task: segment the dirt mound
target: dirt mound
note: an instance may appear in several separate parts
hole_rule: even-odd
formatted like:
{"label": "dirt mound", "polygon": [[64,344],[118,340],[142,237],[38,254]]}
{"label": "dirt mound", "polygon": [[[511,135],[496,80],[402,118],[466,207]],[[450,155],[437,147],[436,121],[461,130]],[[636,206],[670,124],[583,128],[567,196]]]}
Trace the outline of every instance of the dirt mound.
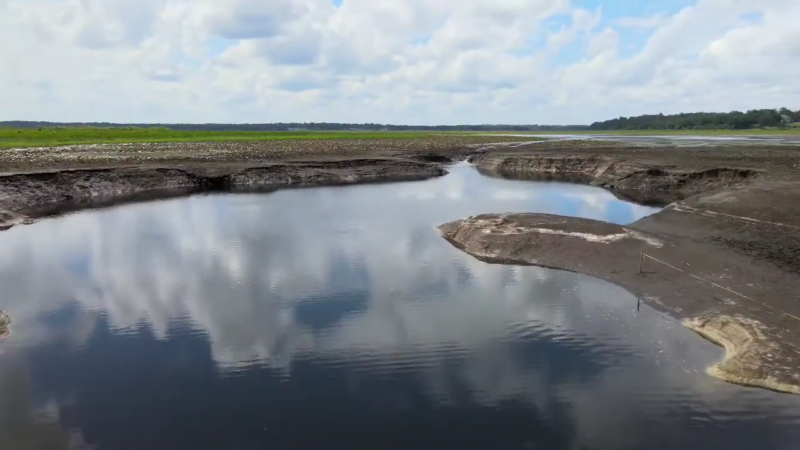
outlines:
{"label": "dirt mound", "polygon": [[7,337],[10,332],[11,318],[9,314],[6,311],[0,310],[0,339]]}

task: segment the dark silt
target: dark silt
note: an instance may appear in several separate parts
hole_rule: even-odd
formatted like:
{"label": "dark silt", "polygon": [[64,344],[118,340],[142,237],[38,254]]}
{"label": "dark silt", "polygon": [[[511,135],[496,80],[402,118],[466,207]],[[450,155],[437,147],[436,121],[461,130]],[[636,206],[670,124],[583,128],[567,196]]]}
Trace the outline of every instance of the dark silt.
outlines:
{"label": "dark silt", "polygon": [[623,289],[591,277],[541,268],[489,265],[460,252],[439,236],[436,225],[479,213],[532,211],[590,218],[627,224],[657,210],[621,201],[600,188],[486,178],[469,166],[457,166],[445,177],[420,182],[288,190],[265,194],[216,194],[129,205],[68,215],[0,232],[0,307],[13,317],[13,333],[0,343],[0,449],[50,449],[477,448],[584,449],[750,448],[793,449],[800,440],[800,398],[728,384],[706,375],[705,369],[720,358],[723,350],[643,304]]}

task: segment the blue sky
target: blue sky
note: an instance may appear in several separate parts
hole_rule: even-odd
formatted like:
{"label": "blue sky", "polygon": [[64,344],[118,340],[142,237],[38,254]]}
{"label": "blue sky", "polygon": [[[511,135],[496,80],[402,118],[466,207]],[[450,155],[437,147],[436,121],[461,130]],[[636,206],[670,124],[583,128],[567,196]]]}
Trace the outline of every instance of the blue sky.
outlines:
{"label": "blue sky", "polygon": [[779,107],[800,108],[800,90],[795,75],[800,72],[800,3],[795,0],[659,0],[650,2],[623,0],[87,0],[0,0],[0,38],[17,45],[0,48],[4,69],[0,74],[0,120],[120,121],[135,122],[236,122],[315,121],[441,124],[466,123],[585,123],[620,116],[646,113]]}

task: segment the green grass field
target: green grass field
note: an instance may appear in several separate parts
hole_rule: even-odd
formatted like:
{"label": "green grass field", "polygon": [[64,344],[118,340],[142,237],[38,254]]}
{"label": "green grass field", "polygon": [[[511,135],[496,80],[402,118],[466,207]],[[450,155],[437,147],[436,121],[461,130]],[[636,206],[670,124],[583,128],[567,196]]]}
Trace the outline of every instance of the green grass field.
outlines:
{"label": "green grass field", "polygon": [[488,132],[390,131],[386,132],[360,131],[311,131],[289,132],[215,131],[181,131],[164,128],[138,128],[134,127],[116,128],[74,127],[31,129],[29,128],[0,128],[0,148],[48,147],[78,144],[122,143],[173,142],[242,141],[267,140],[319,140],[342,139],[410,139],[444,135],[457,136],[493,135],[564,134],[626,135],[637,136],[664,135],[710,135],[714,136],[729,135],[758,135],[763,136],[800,135],[800,128],[793,129],[759,130],[643,130],[597,131],[523,132]]}
{"label": "green grass field", "polygon": [[271,132],[232,131],[181,131],[162,128],[109,128],[75,127],[34,129],[11,128],[0,128],[0,148],[45,147],[79,144],[112,143],[182,142],[237,141],[302,139],[307,140],[336,139],[407,139],[427,137],[436,134],[459,134],[457,133],[408,132],[357,132],[339,131]]}

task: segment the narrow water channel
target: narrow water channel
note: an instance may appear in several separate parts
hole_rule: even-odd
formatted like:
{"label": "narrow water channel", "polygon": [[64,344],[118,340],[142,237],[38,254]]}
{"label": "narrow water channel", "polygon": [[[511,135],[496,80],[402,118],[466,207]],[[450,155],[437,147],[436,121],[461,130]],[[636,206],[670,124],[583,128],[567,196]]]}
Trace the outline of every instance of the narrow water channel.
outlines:
{"label": "narrow water channel", "polygon": [[741,448],[796,449],[800,439],[800,398],[727,384],[707,376],[704,369],[722,356],[722,350],[642,304],[623,289],[590,277],[542,268],[487,265],[458,251],[438,236],[436,225],[474,214],[494,212],[546,212],[628,223],[657,210],[618,200],[607,191],[580,185],[515,181],[484,177],[469,166],[458,165],[445,177],[421,182],[289,190],[265,194],[215,194],[122,206],[70,215],[0,232],[0,306],[14,318],[11,336],[0,343],[0,449],[117,449],[474,448],[578,449]]}

